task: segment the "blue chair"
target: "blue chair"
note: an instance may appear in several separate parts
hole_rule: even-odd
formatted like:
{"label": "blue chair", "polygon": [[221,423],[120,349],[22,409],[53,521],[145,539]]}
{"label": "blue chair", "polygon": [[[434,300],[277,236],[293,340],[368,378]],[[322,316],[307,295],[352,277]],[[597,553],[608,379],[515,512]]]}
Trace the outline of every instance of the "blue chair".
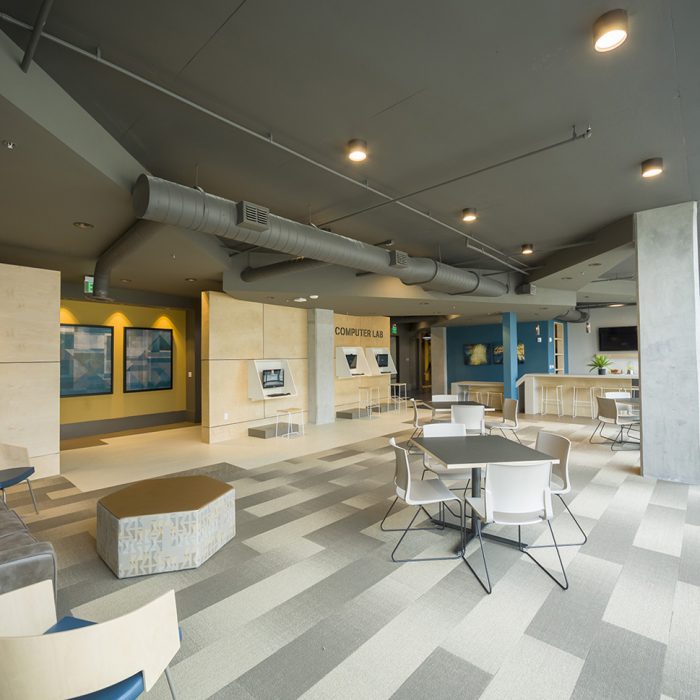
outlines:
{"label": "blue chair", "polygon": [[3,500],[6,504],[6,494],[5,489],[26,480],[26,482],[31,496],[35,511],[38,515],[38,510],[29,478],[36,471],[30,463],[28,451],[25,447],[0,443],[0,490],[2,490]]}
{"label": "blue chair", "polygon": [[174,591],[170,591],[134,611],[105,622],[97,623],[73,617],[65,617],[57,622],[51,582],[44,581],[0,595],[0,660],[1,696],[21,700],[73,698],[77,700],[133,700],[151,689],[164,672],[173,699],[175,695],[167,666],[179,649],[182,636],[178,626]]}

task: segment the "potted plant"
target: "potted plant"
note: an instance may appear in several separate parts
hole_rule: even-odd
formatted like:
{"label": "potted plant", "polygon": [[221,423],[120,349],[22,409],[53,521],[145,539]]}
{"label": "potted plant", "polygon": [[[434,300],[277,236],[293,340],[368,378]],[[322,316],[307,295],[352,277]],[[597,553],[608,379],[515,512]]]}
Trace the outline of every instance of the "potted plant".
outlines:
{"label": "potted plant", "polygon": [[607,356],[603,355],[595,355],[589,365],[591,373],[594,369],[598,369],[598,374],[603,375],[607,373],[607,368],[611,365],[611,361]]}

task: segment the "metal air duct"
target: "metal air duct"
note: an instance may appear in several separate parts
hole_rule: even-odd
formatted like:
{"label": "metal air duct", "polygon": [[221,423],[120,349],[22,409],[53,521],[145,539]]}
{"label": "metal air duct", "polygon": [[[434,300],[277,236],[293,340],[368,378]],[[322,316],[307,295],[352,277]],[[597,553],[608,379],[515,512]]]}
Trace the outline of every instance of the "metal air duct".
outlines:
{"label": "metal air duct", "polygon": [[590,318],[590,312],[574,308],[572,308],[561,314],[553,319],[555,321],[574,323],[586,323]]}
{"label": "metal air duct", "polygon": [[405,254],[399,258],[385,249],[270,214],[267,217],[267,229],[261,230],[248,227],[241,221],[237,203],[188,187],[143,174],[138,179],[133,191],[133,205],[137,217],[231,239],[294,256],[398,278],[407,285],[420,285],[427,289],[453,294],[477,294],[491,297],[504,295],[508,290],[506,285],[492,278],[483,277],[474,272],[460,269],[426,258],[413,258]]}

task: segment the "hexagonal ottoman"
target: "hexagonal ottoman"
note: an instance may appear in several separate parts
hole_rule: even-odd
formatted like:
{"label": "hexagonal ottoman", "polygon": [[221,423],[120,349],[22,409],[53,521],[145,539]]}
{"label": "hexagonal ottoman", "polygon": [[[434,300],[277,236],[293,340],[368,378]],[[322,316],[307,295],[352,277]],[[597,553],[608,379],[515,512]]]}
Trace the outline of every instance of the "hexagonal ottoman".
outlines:
{"label": "hexagonal ottoman", "polygon": [[235,491],[230,485],[207,476],[184,476],[178,477],[144,480],[124,488],[100,499],[97,504],[97,525],[96,532],[97,552],[118,578],[137,576],[198,567],[235,536]]}

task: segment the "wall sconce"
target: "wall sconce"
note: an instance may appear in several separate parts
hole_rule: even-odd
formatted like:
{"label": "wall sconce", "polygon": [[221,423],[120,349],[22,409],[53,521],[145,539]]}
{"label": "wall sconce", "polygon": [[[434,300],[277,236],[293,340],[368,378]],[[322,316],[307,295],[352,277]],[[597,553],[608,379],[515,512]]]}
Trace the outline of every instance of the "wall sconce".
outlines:
{"label": "wall sconce", "polygon": [[540,329],[540,325],[538,322],[535,327],[535,332],[537,337],[540,337],[541,332]]}
{"label": "wall sconce", "polygon": [[591,332],[591,325],[589,321],[587,321],[585,325],[585,330],[587,334],[590,334]]}

